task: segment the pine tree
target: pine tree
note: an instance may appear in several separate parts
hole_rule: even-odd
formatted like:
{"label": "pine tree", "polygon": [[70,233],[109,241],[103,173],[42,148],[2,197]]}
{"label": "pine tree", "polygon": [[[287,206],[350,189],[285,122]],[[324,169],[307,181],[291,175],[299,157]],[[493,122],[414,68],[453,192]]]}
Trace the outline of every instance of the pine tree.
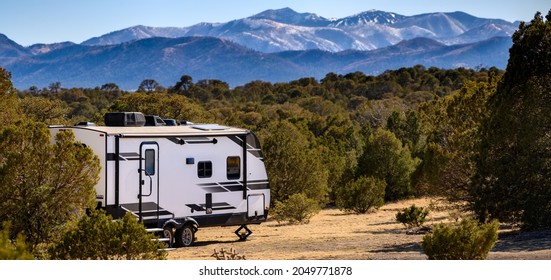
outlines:
{"label": "pine tree", "polygon": [[19,101],[15,93],[16,92],[11,81],[11,73],[0,67],[0,127],[13,123],[22,118],[22,115],[19,108]]}
{"label": "pine tree", "polygon": [[75,142],[73,131],[63,131],[56,135],[55,139],[56,143],[52,144],[48,128],[44,124],[31,122],[22,122],[0,129],[0,186],[0,222],[11,222],[12,237],[21,232],[25,235],[27,242],[33,250],[39,243],[49,243],[67,222],[79,217],[85,208],[95,208],[94,186],[99,178],[99,160],[89,148]]}
{"label": "pine tree", "polygon": [[473,208],[481,218],[497,218],[502,221],[520,220],[525,228],[542,228],[551,226],[551,142],[551,10],[545,21],[539,12],[529,24],[521,23],[518,30],[513,36],[513,44],[506,72],[495,93],[488,102],[490,114],[481,131],[480,155],[477,164],[477,172],[471,190],[471,195],[474,199]]}
{"label": "pine tree", "polygon": [[358,168],[356,174],[357,177],[365,176],[377,178],[386,182],[385,197],[386,201],[405,198],[413,194],[411,183],[411,177],[416,168],[418,161],[412,158],[410,150],[407,146],[404,147],[402,143],[392,132],[382,129],[377,129],[369,138],[363,152],[358,162]]}

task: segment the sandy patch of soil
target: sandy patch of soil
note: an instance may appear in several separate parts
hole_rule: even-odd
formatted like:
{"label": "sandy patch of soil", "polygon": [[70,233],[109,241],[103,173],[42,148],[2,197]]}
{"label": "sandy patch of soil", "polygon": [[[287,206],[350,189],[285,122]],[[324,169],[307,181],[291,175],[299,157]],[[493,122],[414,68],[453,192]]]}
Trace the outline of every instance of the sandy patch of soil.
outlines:
{"label": "sandy patch of soil", "polygon": [[[271,220],[260,225],[248,226],[255,234],[246,241],[239,241],[233,233],[238,227],[201,228],[196,234],[197,240],[193,247],[179,248],[169,252],[168,259],[177,260],[215,260],[212,256],[214,250],[234,250],[248,260],[395,260],[426,259],[421,247],[422,234],[407,234],[403,225],[395,221],[396,212],[413,204],[426,207],[431,203],[437,207],[428,215],[426,225],[447,222],[451,219],[449,208],[436,200],[427,198],[400,201],[385,205],[376,212],[360,215],[346,213],[337,209],[325,209],[311,219],[310,224],[296,225],[283,225]],[[502,230],[498,241],[490,253],[489,259],[542,259],[551,260],[551,231],[520,233],[508,230]]]}

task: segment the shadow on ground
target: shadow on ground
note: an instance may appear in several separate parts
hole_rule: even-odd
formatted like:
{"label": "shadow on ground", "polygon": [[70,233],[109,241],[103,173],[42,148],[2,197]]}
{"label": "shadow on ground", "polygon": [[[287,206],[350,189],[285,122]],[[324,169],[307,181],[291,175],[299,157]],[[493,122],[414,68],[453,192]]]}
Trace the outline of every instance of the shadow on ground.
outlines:
{"label": "shadow on ground", "polygon": [[423,251],[419,242],[410,242],[412,243],[398,244],[386,246],[383,248],[370,251],[373,253],[397,253],[412,252],[423,253]]}
{"label": "shadow on ground", "polygon": [[500,236],[494,247],[491,251],[494,252],[525,252],[530,251],[551,250],[551,230],[546,231],[522,232],[518,232],[510,233]]}

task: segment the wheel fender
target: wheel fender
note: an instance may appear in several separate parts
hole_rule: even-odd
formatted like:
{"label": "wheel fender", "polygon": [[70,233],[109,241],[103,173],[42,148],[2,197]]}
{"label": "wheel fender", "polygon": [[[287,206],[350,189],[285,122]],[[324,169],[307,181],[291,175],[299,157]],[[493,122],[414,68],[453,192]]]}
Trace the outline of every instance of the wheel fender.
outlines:
{"label": "wheel fender", "polygon": [[176,221],[177,220],[171,219],[167,221],[163,224],[163,228],[167,228],[165,227],[169,226],[176,229],[181,228],[183,225]]}
{"label": "wheel fender", "polygon": [[199,227],[199,226],[198,222],[194,219],[189,217],[187,217],[183,219],[183,220],[179,222],[172,219],[166,222],[165,221],[165,226],[168,223],[172,223],[176,229],[179,229],[185,226],[186,225],[192,225],[195,231],[197,231]]}
{"label": "wheel fender", "polygon": [[195,219],[191,218],[186,218],[184,223],[183,226],[188,224],[193,226],[195,232],[197,232],[199,227],[199,225]]}

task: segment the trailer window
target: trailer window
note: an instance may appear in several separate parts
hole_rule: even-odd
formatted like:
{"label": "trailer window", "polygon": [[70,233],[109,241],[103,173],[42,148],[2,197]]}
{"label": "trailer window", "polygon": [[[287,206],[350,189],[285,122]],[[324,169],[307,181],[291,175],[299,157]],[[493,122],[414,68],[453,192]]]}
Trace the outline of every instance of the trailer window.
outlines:
{"label": "trailer window", "polygon": [[234,157],[228,157],[227,160],[227,178],[230,179],[239,179],[240,177],[240,157],[236,156],[232,156]]}
{"label": "trailer window", "polygon": [[208,178],[212,176],[212,162],[210,161],[202,161],[198,162],[198,177],[201,178]]}
{"label": "trailer window", "polygon": [[155,150],[153,149],[147,149],[145,152],[145,168],[146,174],[151,176],[155,175]]}

